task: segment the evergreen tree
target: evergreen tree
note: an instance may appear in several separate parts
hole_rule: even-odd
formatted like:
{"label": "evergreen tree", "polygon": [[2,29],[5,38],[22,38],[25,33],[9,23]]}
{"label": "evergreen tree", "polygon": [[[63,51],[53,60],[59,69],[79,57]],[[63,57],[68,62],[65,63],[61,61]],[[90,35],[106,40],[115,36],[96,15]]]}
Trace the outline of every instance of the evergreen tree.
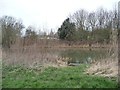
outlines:
{"label": "evergreen tree", "polygon": [[63,23],[59,29],[58,30],[58,35],[60,39],[64,40],[73,41],[75,36],[75,24],[70,22],[69,18],[67,18]]}

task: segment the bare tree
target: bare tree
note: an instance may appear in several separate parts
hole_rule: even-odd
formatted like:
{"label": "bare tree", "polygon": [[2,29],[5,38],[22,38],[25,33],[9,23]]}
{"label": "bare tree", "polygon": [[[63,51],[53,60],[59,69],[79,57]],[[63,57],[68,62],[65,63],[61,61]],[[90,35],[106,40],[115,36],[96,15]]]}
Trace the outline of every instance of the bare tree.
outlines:
{"label": "bare tree", "polygon": [[28,26],[27,30],[26,28],[25,38],[26,39],[24,39],[27,44],[27,45],[37,43],[37,33],[35,32],[35,28],[32,26]]}
{"label": "bare tree", "polygon": [[0,23],[2,31],[2,43],[3,47],[10,48],[10,47],[13,43],[14,45],[16,41],[16,37],[21,36],[21,31],[24,27],[24,25],[22,24],[23,23],[10,16],[2,16],[4,17],[0,18]]}
{"label": "bare tree", "polygon": [[97,15],[98,24],[97,25],[98,29],[103,29],[104,28],[105,16],[104,17],[105,13],[105,10],[103,8],[99,8],[96,13]]}
{"label": "bare tree", "polygon": [[73,14],[74,15],[70,17],[72,21],[76,24],[77,29],[79,29],[84,30],[85,28],[85,24],[87,17],[87,13],[88,15],[87,11],[86,11],[82,9],[82,10],[77,11]]}
{"label": "bare tree", "polygon": [[89,24],[89,28],[90,26],[92,29],[93,31],[95,29],[97,20],[96,15],[96,13],[94,12],[90,13],[89,14],[87,20]]}

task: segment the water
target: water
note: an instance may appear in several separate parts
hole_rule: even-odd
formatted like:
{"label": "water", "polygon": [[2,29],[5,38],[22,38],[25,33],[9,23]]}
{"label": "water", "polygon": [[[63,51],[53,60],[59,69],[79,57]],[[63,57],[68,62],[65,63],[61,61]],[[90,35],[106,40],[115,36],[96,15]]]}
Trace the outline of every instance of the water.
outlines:
{"label": "water", "polygon": [[94,60],[98,60],[106,58],[108,54],[107,53],[107,49],[102,48],[90,49],[76,48],[63,48],[61,49],[60,49],[56,50],[58,49],[52,50],[53,49],[47,50],[45,51],[47,52],[43,54],[45,54],[48,53],[53,56],[56,56],[64,58],[68,58],[68,63],[79,63],[77,64],[82,63],[90,63]]}
{"label": "water", "polygon": [[[75,65],[83,63],[87,64],[92,62],[94,60],[99,60],[107,57],[107,50],[102,48],[98,49],[99,48],[93,49],[77,48],[55,48],[57,49],[50,48],[46,48],[40,49],[42,48],[36,49],[32,48],[28,48],[25,52],[19,52],[19,49],[17,53],[17,50],[15,50],[9,53],[9,52],[5,55],[3,59],[5,60],[3,60],[7,65],[11,64],[9,65],[21,65],[32,66],[48,64],[50,65],[54,64],[54,65],[58,64],[57,62],[61,63],[62,64],[64,64],[64,60],[66,64],[66,61],[68,63],[67,64],[74,63]],[[63,61],[63,62],[60,62],[58,61]],[[66,59],[67,57],[67,60]]]}
{"label": "water", "polygon": [[60,52],[60,56],[65,57],[69,57],[70,59],[69,58],[68,63],[89,63],[93,61],[91,60],[99,60],[107,57],[107,50],[105,49],[82,49],[76,48],[78,49],[67,49],[63,51]]}

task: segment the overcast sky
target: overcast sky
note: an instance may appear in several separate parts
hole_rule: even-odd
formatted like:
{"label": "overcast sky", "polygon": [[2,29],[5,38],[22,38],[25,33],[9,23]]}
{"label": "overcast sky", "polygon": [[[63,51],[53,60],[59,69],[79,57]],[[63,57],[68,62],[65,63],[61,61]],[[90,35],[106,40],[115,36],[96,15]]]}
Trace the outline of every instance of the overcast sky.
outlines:
{"label": "overcast sky", "polygon": [[51,28],[56,31],[55,29],[58,28],[67,17],[68,15],[73,13],[78,10],[83,9],[87,10],[88,11],[95,11],[97,8],[102,7],[109,10],[113,9],[114,5],[120,0],[0,0],[0,17],[4,15],[7,15],[12,16],[18,19],[22,19],[23,22],[26,27],[30,25],[32,25],[38,28],[44,28],[49,30],[49,32]]}

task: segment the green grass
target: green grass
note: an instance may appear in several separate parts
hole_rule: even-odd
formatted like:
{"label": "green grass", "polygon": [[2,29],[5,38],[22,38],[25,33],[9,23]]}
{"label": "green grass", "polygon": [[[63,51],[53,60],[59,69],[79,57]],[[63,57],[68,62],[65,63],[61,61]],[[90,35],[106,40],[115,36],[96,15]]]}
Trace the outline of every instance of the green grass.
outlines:
{"label": "green grass", "polygon": [[117,82],[114,80],[109,79],[107,78],[95,76],[92,76],[84,74],[84,69],[85,71],[86,67],[85,65],[81,65],[81,66],[74,67],[70,67],[56,68],[52,67],[46,68],[43,72],[27,69],[20,67],[7,67],[3,66],[3,88],[116,88],[117,86]]}

